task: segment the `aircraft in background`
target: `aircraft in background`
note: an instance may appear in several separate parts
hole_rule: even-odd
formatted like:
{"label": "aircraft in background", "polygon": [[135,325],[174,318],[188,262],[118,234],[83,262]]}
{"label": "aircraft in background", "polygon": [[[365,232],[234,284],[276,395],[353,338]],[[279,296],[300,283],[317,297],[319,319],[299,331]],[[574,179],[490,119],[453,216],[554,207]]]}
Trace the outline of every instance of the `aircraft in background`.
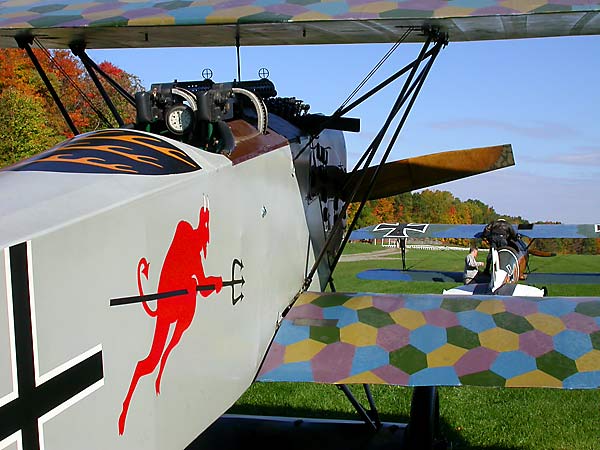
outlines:
{"label": "aircraft in background", "polygon": [[[381,429],[367,385],[374,383],[416,387],[405,442],[413,448],[433,448],[439,407],[435,386],[478,385],[575,388],[600,388],[600,367],[591,335],[599,331],[597,298],[539,300],[526,297],[495,297],[492,309],[489,296],[388,295],[337,292],[331,276],[350,235],[345,233],[347,206],[360,201],[358,216],[367,201],[514,165],[511,148],[507,145],[442,153],[392,162],[386,162],[436,58],[448,42],[600,33],[599,4],[582,9],[524,4],[521,13],[486,3],[484,8],[403,10],[395,4],[364,5],[317,2],[305,5],[283,1],[235,7],[223,2],[94,4],[77,1],[16,3],[0,0],[0,47],[20,47],[29,55],[74,137],[0,172],[0,272],[0,448],[37,449],[183,449],[190,445],[226,412],[254,381],[300,381],[340,385],[372,432]],[[213,83],[211,79],[157,83],[135,94],[124,91],[86,55],[87,48],[245,45],[361,43],[367,42],[420,43],[414,59],[383,82],[329,115],[313,114],[302,100],[280,97],[269,79]],[[32,47],[71,49],[88,71],[119,126],[80,134]],[[403,80],[388,116],[356,167],[347,171],[344,132],[359,132],[359,120],[347,116],[351,110],[397,80]],[[533,331],[547,336],[547,320],[564,327],[555,339],[535,340],[525,349],[504,346],[504,334]],[[138,111],[135,123],[124,123],[104,85],[112,86]],[[347,384],[364,384],[372,408],[368,414],[345,389]],[[569,370],[552,371],[555,352],[570,362]],[[502,303],[511,314],[495,322],[497,303]],[[536,360],[548,356],[548,362],[538,369]],[[465,313],[476,313],[476,320],[465,320]]]}
{"label": "aircraft in background", "polygon": [[[487,224],[450,224],[382,223],[353,231],[350,236],[351,240],[393,239],[404,240],[411,238],[458,238],[485,241],[489,250],[485,271],[479,273],[471,283],[443,291],[443,295],[509,295],[541,297],[547,295],[547,287],[539,288],[519,282],[528,279],[530,255],[542,257],[557,256],[553,253],[541,251],[531,248],[536,239],[553,238],[600,238],[600,224],[509,224],[502,218]],[[457,281],[462,278],[462,272],[429,272],[425,274],[420,271],[418,279],[423,280],[428,276],[437,279],[450,279]],[[576,274],[558,274],[554,277],[560,282],[569,284],[569,278],[580,278],[588,274]],[[545,281],[552,280],[554,274],[546,274]],[[405,253],[402,252],[403,265],[405,269]]]}

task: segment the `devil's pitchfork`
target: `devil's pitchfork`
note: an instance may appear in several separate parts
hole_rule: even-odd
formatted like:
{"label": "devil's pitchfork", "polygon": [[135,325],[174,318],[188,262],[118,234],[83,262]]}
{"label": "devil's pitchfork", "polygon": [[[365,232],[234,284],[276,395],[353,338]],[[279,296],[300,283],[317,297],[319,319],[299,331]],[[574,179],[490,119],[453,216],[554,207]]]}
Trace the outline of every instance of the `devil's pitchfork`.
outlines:
{"label": "devil's pitchfork", "polygon": [[[110,300],[110,306],[117,306],[148,301],[174,297],[188,294],[188,289],[181,289],[171,291],[151,294],[125,297],[115,298]],[[241,289],[245,283],[245,281],[240,271],[244,268],[242,260],[235,259],[232,261],[231,274],[231,280],[222,282],[222,286],[224,287],[228,286],[232,288],[232,304],[234,305],[244,298],[244,296]],[[215,291],[215,284],[196,285],[196,292],[207,291]],[[235,286],[240,285],[240,290],[239,295],[235,296]],[[237,272],[238,272],[239,278],[235,278]]]}

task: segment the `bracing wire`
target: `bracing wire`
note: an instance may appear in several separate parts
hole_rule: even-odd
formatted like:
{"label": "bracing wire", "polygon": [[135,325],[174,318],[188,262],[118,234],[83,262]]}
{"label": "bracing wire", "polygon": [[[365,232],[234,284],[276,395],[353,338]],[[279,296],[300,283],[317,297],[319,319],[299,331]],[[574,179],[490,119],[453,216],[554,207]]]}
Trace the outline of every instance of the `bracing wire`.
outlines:
{"label": "bracing wire", "polygon": [[412,28],[408,28],[404,33],[393,45],[387,52],[365,77],[355,88],[341,104],[337,111],[342,110],[362,88],[374,75],[379,69],[395,51],[406,39],[413,30]]}
{"label": "bracing wire", "polygon": [[[418,29],[414,27],[408,27],[407,29],[395,43],[365,77],[354,89],[342,103],[338,108],[334,114],[334,116],[342,115],[340,113],[344,108],[349,103],[374,75],[394,52],[398,48],[400,44],[406,40],[410,33]],[[294,158],[294,161],[301,156],[312,144],[316,136],[311,136],[309,141]]]}
{"label": "bracing wire", "polygon": [[34,40],[39,49],[43,52],[52,64],[52,65],[58,69],[63,76],[79,94],[81,97],[90,107],[107,126],[112,126],[111,122],[110,122],[98,107],[93,104],[86,94],[76,82],[69,75],[64,69],[55,59],[52,55],[43,45],[36,37]]}

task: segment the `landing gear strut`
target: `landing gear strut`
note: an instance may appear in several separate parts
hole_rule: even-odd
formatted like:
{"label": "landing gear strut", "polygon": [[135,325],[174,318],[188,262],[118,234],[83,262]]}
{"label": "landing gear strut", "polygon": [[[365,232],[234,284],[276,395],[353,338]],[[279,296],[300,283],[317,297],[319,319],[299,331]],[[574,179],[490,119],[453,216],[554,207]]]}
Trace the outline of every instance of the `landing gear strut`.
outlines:
{"label": "landing gear strut", "polygon": [[426,386],[418,386],[414,388],[411,405],[410,417],[405,434],[405,443],[404,448],[412,450],[444,450],[448,448],[446,441],[441,438],[439,416],[439,395],[436,387]]}
{"label": "landing gear strut", "polygon": [[[426,386],[418,386],[413,389],[411,404],[410,419],[405,429],[402,450],[445,450],[449,448],[447,442],[442,438],[440,428],[439,395],[436,387]],[[355,408],[368,427],[375,432],[381,429],[382,423],[379,419],[378,413],[370,392],[369,385],[363,384],[369,403],[370,410],[365,410],[354,397],[346,385],[338,385]]]}

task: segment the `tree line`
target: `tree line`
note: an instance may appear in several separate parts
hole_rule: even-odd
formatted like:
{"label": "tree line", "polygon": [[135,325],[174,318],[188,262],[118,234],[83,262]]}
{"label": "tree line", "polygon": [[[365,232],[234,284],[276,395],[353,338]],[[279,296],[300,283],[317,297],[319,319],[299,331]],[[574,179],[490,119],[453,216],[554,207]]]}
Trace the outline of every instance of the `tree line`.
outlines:
{"label": "tree line", "polygon": [[[511,216],[497,213],[494,208],[478,200],[472,199],[462,201],[447,191],[431,190],[427,189],[420,192],[411,192],[367,202],[356,223],[356,229],[383,222],[400,223],[431,223],[454,224],[486,224],[494,220],[502,218],[513,224],[529,224],[528,220],[520,216]],[[600,239],[536,239],[531,247],[539,250],[566,254],[600,254]],[[485,243],[476,240],[458,239],[440,239],[445,244],[467,246],[474,244],[484,247]],[[349,207],[347,224],[351,223],[359,207],[359,203],[353,203]],[[539,223],[552,223],[550,222],[535,222]]]}

